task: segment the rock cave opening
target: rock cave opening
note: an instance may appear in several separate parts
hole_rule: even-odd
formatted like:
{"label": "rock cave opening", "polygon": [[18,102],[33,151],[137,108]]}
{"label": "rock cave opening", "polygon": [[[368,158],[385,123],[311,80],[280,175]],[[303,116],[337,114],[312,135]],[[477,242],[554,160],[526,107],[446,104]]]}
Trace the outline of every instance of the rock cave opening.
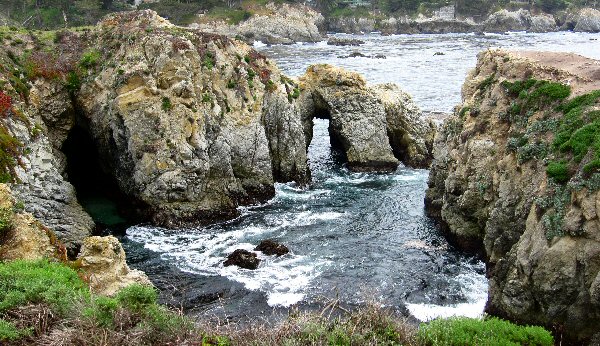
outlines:
{"label": "rock cave opening", "polygon": [[131,207],[130,198],[126,197],[121,191],[115,178],[107,173],[107,169],[103,167],[95,144],[85,125],[77,124],[70,130],[67,138],[60,149],[66,157],[67,164],[66,171],[67,179],[75,188],[78,200],[85,210],[93,219],[97,226],[97,231],[106,231],[119,232],[124,230],[126,226],[134,222],[135,217]]}
{"label": "rock cave opening", "polygon": [[326,145],[326,139],[318,140],[316,137],[328,136],[330,145],[329,154],[333,163],[340,166],[347,163],[348,161],[345,150],[340,137],[332,125],[331,115],[330,110],[325,107],[320,107],[316,104],[312,118],[312,124],[311,145],[317,139],[318,145]]}

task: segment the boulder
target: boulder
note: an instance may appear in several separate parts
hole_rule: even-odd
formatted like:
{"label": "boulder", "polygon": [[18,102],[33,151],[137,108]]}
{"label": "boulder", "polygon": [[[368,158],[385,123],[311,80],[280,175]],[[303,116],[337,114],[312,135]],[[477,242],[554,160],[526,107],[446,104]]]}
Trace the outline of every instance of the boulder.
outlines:
{"label": "boulder", "polygon": [[585,8],[580,10],[577,14],[576,19],[576,23],[572,31],[585,32],[590,32],[595,33],[600,32],[600,11],[596,9],[590,8]]}
{"label": "boulder", "polygon": [[272,240],[263,240],[259,245],[255,247],[254,251],[260,251],[267,255],[271,256],[272,255],[281,256],[289,253],[289,249],[284,245]]}
{"label": "boulder", "polygon": [[256,253],[251,252],[243,249],[237,249],[227,257],[223,264],[225,266],[229,266],[234,265],[246,269],[253,270],[257,269],[259,265],[261,260],[257,257]]}
{"label": "boulder", "polygon": [[45,227],[29,213],[25,212],[18,206],[13,197],[9,188],[6,184],[0,184],[0,260],[14,260],[18,259],[33,260],[45,258],[54,258],[62,260],[66,260],[66,250],[64,246],[58,242],[53,232]]}
{"label": "boulder", "polygon": [[111,296],[117,293],[121,289],[134,283],[151,286],[153,286],[144,272],[129,268],[126,262],[125,253],[118,239],[112,236],[101,237],[97,236],[93,236],[85,239],[79,255],[76,262],[89,280],[90,286],[93,292],[97,294]]}

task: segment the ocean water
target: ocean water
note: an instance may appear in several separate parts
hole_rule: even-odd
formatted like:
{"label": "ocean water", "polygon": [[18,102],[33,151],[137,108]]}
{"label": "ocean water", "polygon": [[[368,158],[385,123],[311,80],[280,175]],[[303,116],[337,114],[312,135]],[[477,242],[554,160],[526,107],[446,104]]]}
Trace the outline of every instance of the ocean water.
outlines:
{"label": "ocean water", "polygon": [[[309,149],[309,162],[313,176],[312,185],[303,189],[292,184],[276,184],[276,197],[264,204],[240,208],[241,216],[233,220],[204,227],[170,230],[142,225],[130,227],[122,239],[132,267],[145,270],[161,292],[161,299],[192,314],[234,320],[264,318],[287,311],[292,306],[309,309],[317,308],[328,299],[337,298],[349,308],[368,302],[375,302],[423,321],[453,315],[477,316],[482,314],[487,297],[487,283],[484,263],[452,247],[439,232],[433,220],[425,216],[423,202],[429,171],[401,167],[392,174],[356,173],[348,171],[329,143],[327,120],[315,119],[314,137]],[[351,36],[367,41],[361,47],[335,47],[324,43],[269,46],[255,44],[256,48],[277,62],[282,71],[291,76],[299,76],[312,63],[329,63],[359,72],[371,83],[395,82],[411,94],[424,111],[450,112],[460,101],[460,89],[468,70],[475,66],[477,52],[494,47],[531,50],[568,51],[600,59],[600,34],[562,33],[542,34],[514,33],[503,35],[474,36],[470,34],[381,36],[377,34]],[[263,261],[255,271],[221,265],[227,255],[239,248],[251,250],[263,239],[274,239],[288,246],[292,252],[281,257],[258,255]],[[369,56],[384,54],[386,59],[364,58],[341,58],[355,50]]]}

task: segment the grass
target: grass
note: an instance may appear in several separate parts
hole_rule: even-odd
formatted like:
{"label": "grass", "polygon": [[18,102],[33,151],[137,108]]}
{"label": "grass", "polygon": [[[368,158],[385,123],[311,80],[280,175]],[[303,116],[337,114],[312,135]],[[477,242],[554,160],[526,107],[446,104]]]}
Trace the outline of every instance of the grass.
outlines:
{"label": "grass", "polygon": [[461,318],[434,321],[420,326],[419,330],[402,318],[376,304],[368,304],[353,311],[345,310],[337,300],[326,302],[324,310],[316,312],[302,312],[292,309],[288,317],[279,323],[258,322],[241,325],[233,323],[220,325],[213,322],[196,324],[186,317],[157,303],[157,291],[153,288],[134,284],[123,289],[113,297],[102,297],[89,293],[86,283],[76,271],[62,264],[43,261],[19,261],[0,263],[0,343],[23,344],[66,344],[89,345],[107,344],[114,345],[177,345],[183,344],[223,346],[236,345],[337,345],[342,346],[349,345],[509,345],[522,343],[528,345],[552,345],[552,336],[541,327],[522,327],[494,318],[484,320]]}
{"label": "grass", "polygon": [[439,319],[433,321],[428,324],[422,324],[418,333],[418,340],[424,345],[435,345],[460,346],[464,345],[511,346],[527,345],[534,346],[552,346],[554,343],[552,335],[548,331],[541,327],[525,326],[519,326],[507,321],[492,317],[484,319],[460,318]]}
{"label": "grass", "polygon": [[[158,304],[156,289],[135,284],[122,289],[115,297],[101,297],[90,293],[87,284],[77,272],[64,264],[51,262],[45,260],[33,261],[17,261],[0,263],[0,343],[11,341],[20,344],[30,344],[35,340],[40,344],[52,343],[51,337],[59,338],[63,343],[85,345],[105,344],[108,339],[111,345],[132,345],[177,344],[185,338],[201,340],[203,336],[190,320]],[[44,341],[39,338],[51,338]],[[40,325],[46,326],[40,329]]]}

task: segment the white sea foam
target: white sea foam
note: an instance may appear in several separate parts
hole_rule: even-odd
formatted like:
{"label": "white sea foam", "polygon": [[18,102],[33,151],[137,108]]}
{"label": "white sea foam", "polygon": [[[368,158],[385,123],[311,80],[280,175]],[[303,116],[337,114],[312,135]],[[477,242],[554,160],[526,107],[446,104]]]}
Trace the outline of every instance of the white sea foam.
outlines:
{"label": "white sea foam", "polygon": [[258,48],[265,47],[268,45],[266,44],[261,41],[254,41],[253,46],[254,48]]}
{"label": "white sea foam", "polygon": [[421,321],[429,321],[438,318],[446,318],[454,316],[461,316],[474,318],[482,317],[487,299],[487,282],[485,275],[474,272],[475,271],[457,275],[456,279],[460,284],[462,292],[469,302],[444,306],[443,305],[416,303],[409,303],[405,305],[412,315]]}
{"label": "white sea foam", "polygon": [[332,220],[341,217],[343,213],[328,212],[318,213],[304,211],[273,220],[273,227],[260,227],[252,225],[229,231],[219,232],[208,232],[197,230],[181,230],[173,232],[157,228],[140,226],[132,227],[127,230],[127,236],[134,241],[143,243],[145,248],[160,253],[163,259],[173,261],[181,270],[204,275],[219,275],[241,283],[248,289],[266,292],[269,306],[290,306],[302,300],[312,281],[322,273],[321,267],[328,264],[327,260],[320,261],[292,253],[279,257],[266,256],[259,252],[258,256],[262,261],[257,270],[249,270],[232,266],[224,267],[222,263],[227,255],[237,249],[254,250],[253,240],[258,236],[263,239],[273,232],[289,226],[302,226],[325,220]]}

